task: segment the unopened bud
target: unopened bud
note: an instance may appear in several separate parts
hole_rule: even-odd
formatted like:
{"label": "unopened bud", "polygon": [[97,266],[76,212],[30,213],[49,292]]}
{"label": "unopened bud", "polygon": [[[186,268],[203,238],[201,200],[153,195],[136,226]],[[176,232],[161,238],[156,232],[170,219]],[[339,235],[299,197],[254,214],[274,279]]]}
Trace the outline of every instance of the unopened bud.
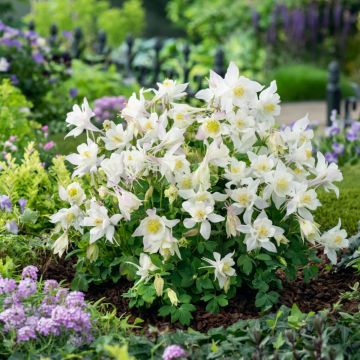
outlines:
{"label": "unopened bud", "polygon": [[86,253],[87,259],[89,259],[90,262],[93,262],[97,260],[99,254],[99,250],[98,246],[94,243],[88,246]]}
{"label": "unopened bud", "polygon": [[167,294],[172,305],[177,306],[179,301],[177,295],[175,291],[169,288],[167,290]]}
{"label": "unopened bud", "polygon": [[150,200],[153,194],[153,190],[154,190],[153,186],[150,186],[147,191],[146,191],[144,200],[145,202]]}
{"label": "unopened bud", "polygon": [[156,273],[154,281],[154,286],[156,293],[158,297],[162,296],[163,293],[164,281],[162,277]]}

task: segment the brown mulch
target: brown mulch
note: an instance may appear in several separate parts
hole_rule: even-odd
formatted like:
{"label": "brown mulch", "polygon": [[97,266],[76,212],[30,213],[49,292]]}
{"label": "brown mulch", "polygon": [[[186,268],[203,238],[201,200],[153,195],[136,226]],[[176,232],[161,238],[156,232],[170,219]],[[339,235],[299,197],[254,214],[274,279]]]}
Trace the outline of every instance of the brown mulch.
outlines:
{"label": "brown mulch", "polygon": [[[284,274],[278,274],[283,283],[283,288],[280,292],[280,300],[278,306],[285,305],[289,307],[296,303],[303,312],[318,311],[328,308],[338,301],[341,293],[348,291],[350,286],[360,279],[350,270],[344,269],[334,272],[327,271],[324,266],[320,266],[318,277],[306,284],[303,279],[301,273],[298,273],[297,280],[290,282],[284,279]],[[95,301],[103,297],[105,302],[115,305],[119,314],[131,314],[130,321],[138,317],[144,320],[144,327],[147,331],[154,324],[160,331],[185,328],[179,324],[171,324],[169,319],[157,316],[157,309],[129,309],[128,300],[121,296],[133,285],[126,280],[120,279],[118,283],[106,282],[100,285],[91,285],[86,294],[87,299]],[[217,314],[206,313],[205,306],[199,305],[197,311],[193,314],[194,318],[190,326],[194,329],[201,331],[206,331],[212,328],[220,326],[226,327],[241,319],[257,318],[261,316],[255,305],[255,293],[250,289],[240,289],[235,298],[231,299],[228,306]],[[57,260],[51,259],[45,260],[41,268],[44,279],[53,279],[70,284],[75,272],[73,261]],[[357,304],[348,302],[344,304],[346,311],[357,311]]]}

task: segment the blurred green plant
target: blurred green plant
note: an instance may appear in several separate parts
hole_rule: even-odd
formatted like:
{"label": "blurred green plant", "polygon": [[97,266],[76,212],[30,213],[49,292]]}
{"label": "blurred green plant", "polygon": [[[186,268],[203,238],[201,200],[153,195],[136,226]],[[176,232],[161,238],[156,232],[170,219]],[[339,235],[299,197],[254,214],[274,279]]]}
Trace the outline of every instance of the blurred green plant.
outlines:
{"label": "blurred green plant", "polygon": [[140,35],[145,25],[145,14],[141,0],[126,0],[121,8],[111,8],[111,3],[107,0],[55,0],[51,1],[43,0],[32,1],[30,14],[25,17],[25,21],[34,21],[36,25],[36,30],[43,36],[49,36],[50,27],[53,23],[58,26],[59,31],[73,31],[76,27],[80,27],[83,32],[86,44],[91,47],[96,37],[99,30],[104,30],[107,36],[109,45],[114,46],[121,44],[129,32],[135,35]]}

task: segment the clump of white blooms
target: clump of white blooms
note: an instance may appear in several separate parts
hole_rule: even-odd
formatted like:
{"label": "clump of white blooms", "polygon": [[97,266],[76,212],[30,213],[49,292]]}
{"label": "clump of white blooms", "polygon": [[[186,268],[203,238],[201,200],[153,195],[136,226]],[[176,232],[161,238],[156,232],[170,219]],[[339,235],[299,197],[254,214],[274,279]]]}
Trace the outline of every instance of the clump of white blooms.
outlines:
{"label": "clump of white blooms", "polygon": [[[209,258],[202,257],[203,265],[198,268],[198,272],[207,271],[213,272],[220,288],[227,288],[231,277],[236,276],[234,257],[238,257],[235,246],[226,254],[221,250],[227,239],[235,237],[244,243],[248,252],[259,250],[276,253],[279,247],[291,243],[293,234],[286,232],[283,225],[291,221],[297,224],[297,235],[312,246],[322,246],[332,263],[336,263],[336,250],[347,247],[346,232],[338,226],[321,235],[312,213],[320,206],[316,191],[320,188],[339,194],[334,182],[342,181],[342,175],[336,164],[328,164],[321,153],[314,153],[311,141],[314,135],[307,116],[281,131],[275,124],[275,117],[280,114],[280,100],[274,80],[268,88],[241,75],[235,64],[231,63],[224,78],[211,71],[208,88],[197,92],[196,99],[206,101],[203,107],[195,107],[180,102],[186,95],[187,84],[179,84],[170,79],[158,84],[158,89],[141,90],[139,96],[133,93],[122,113],[123,123],[105,122],[101,130],[91,123],[92,111],[85,99],[81,109],[78,105],[67,115],[67,123],[73,128],[68,135],[77,136],[86,131],[87,142],[78,146],[77,153],[68,156],[67,160],[74,165],[73,182],[66,188],[60,187],[60,198],[70,205],[51,217],[61,235],[54,245],[55,252],[61,255],[69,245],[70,233],[89,233],[89,245],[101,241],[107,241],[121,247],[127,240],[122,237],[122,228],[141,241],[142,250],[137,252],[140,265],[136,265],[138,281],[148,281],[158,270],[148,255],[158,254],[163,261],[182,261],[182,249],[191,248],[196,249],[198,242],[218,241],[218,246]],[[91,184],[87,190],[80,186],[85,176]],[[281,214],[274,219],[273,213]],[[154,201],[154,190],[158,195]]]}

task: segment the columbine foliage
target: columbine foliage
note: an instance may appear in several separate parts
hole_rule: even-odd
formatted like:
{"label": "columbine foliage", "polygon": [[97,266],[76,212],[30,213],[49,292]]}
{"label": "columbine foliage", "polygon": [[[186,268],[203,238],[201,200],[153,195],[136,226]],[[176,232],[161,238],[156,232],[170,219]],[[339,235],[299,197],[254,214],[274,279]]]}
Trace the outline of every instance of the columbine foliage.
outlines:
{"label": "columbine foliage", "polygon": [[[210,312],[227,305],[227,299],[235,296],[237,288],[244,283],[257,290],[256,304],[260,307],[267,307],[277,301],[281,282],[275,275],[276,270],[283,269],[289,278],[294,278],[298,267],[305,266],[308,278],[315,274],[314,266],[306,267],[309,260],[319,261],[315,255],[316,248],[323,247],[330,260],[336,263],[336,251],[347,246],[346,233],[339,225],[321,236],[311,212],[320,206],[316,191],[319,187],[339,193],[334,183],[343,179],[336,164],[328,165],[323,155],[318,152],[314,157],[311,141],[314,132],[308,128],[309,121],[306,117],[281,131],[275,127],[275,117],[281,112],[275,81],[267,88],[256,82],[241,76],[237,67],[231,62],[224,79],[214,72],[210,73],[209,88],[200,91],[195,97],[206,102],[203,107],[193,107],[178,101],[185,97],[187,84],[180,84],[168,79],[158,85],[157,89],[141,90],[139,96],[132,95],[121,114],[126,123],[104,122],[103,129],[96,128],[90,121],[94,114],[85,100],[81,108],[75,104],[66,121],[72,129],[67,136],[78,136],[86,130],[88,140],[77,148],[78,153],[69,155],[66,159],[75,166],[72,185],[60,188],[60,198],[69,205],[52,216],[52,222],[57,223],[60,234],[54,245],[55,252],[61,255],[68,247],[71,240],[79,249],[75,251],[79,257],[77,283],[86,286],[87,281],[101,281],[109,277],[116,281],[122,273],[135,282],[127,294],[133,307],[152,304],[158,299],[163,305],[159,313],[186,324],[190,322],[195,302],[205,301]],[[79,184],[79,180],[90,184],[89,191],[84,190]]]}

